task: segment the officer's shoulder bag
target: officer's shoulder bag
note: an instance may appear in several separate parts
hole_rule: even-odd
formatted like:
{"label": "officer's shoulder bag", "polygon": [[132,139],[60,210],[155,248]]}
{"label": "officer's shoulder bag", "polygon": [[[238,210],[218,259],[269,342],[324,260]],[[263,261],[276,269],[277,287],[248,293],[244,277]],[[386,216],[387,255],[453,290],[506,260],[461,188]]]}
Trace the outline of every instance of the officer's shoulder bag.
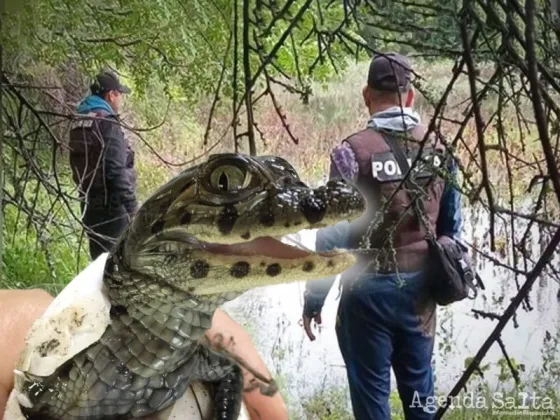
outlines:
{"label": "officer's shoulder bag", "polygon": [[426,213],[421,189],[414,181],[412,172],[407,176],[410,167],[402,149],[394,137],[382,132],[385,140],[390,147],[401,169],[401,173],[406,177],[404,184],[408,191],[415,193],[416,199],[411,198],[411,202],[420,225],[424,227],[429,248],[429,262],[427,270],[428,282],[432,296],[438,305],[445,306],[455,302],[460,301],[469,296],[471,290],[476,298],[477,291],[474,284],[475,272],[465,248],[460,242],[445,236],[438,238],[436,234],[432,232],[425,218]]}

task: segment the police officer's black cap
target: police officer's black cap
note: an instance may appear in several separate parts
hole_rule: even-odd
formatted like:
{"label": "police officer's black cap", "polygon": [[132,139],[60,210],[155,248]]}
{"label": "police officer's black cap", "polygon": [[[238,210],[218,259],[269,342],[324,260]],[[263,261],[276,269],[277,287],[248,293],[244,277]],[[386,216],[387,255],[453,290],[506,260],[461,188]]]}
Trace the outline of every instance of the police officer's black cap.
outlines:
{"label": "police officer's black cap", "polygon": [[406,93],[411,87],[411,80],[412,68],[408,60],[405,56],[395,53],[387,53],[374,56],[370,64],[368,76],[368,84],[370,88],[381,91]]}
{"label": "police officer's black cap", "polygon": [[96,75],[96,82],[94,86],[99,89],[99,92],[107,92],[113,90],[118,91],[122,93],[127,94],[131,92],[130,88],[122,84],[116,74],[110,71],[102,71]]}

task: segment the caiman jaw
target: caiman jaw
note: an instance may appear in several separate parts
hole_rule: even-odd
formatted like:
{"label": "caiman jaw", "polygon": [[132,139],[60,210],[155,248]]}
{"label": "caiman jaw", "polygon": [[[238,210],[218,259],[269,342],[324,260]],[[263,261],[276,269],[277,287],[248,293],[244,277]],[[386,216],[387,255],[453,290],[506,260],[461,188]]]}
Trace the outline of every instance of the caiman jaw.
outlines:
{"label": "caiman jaw", "polygon": [[324,186],[314,189],[304,184],[289,163],[277,157],[250,157],[238,155],[221,155],[196,168],[175,180],[146,203],[134,222],[125,245],[125,259],[130,269],[158,279],[195,296],[240,292],[256,287],[281,283],[312,280],[336,275],[350,268],[355,262],[353,255],[338,251],[326,254],[304,251],[283,243],[276,239],[303,230],[335,224],[342,220],[354,220],[365,211],[365,201],[356,189],[342,181],[330,181]]}
{"label": "caiman jaw", "polygon": [[347,270],[355,263],[355,258],[352,254],[342,251],[319,253],[298,248],[284,243],[271,237],[261,237],[251,241],[230,245],[202,243],[200,248],[191,254],[192,258],[199,261],[204,268],[198,274],[201,278],[190,278],[184,281],[181,288],[189,291],[196,295],[201,295],[231,292],[241,292],[252,288],[297,281],[304,281],[332,276]]}

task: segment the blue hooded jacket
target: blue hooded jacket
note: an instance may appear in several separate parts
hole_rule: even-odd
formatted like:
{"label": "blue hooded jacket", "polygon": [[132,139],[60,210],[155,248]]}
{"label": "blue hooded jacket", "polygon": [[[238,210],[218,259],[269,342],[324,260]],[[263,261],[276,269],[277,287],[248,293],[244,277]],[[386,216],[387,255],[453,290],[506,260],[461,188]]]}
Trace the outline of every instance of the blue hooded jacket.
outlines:
{"label": "blue hooded jacket", "polygon": [[102,98],[96,95],[89,95],[82,100],[78,105],[76,109],[77,113],[82,114],[86,114],[90,112],[98,110],[102,110],[107,112],[112,115],[116,115],[109,103]]}
{"label": "blue hooded jacket", "polygon": [[[92,112],[104,113],[103,118],[96,121],[95,126],[84,124],[80,117],[70,133],[70,162],[72,167],[74,181],[82,191],[87,191],[89,200],[88,210],[97,211],[112,209],[118,209],[122,205],[128,214],[133,214],[137,208],[136,191],[136,172],[134,168],[134,154],[128,145],[119,124],[117,115],[109,103],[99,96],[95,95],[89,95],[82,100],[76,108],[76,112],[81,115],[86,115]],[[99,135],[103,138],[103,146],[100,146]]]}

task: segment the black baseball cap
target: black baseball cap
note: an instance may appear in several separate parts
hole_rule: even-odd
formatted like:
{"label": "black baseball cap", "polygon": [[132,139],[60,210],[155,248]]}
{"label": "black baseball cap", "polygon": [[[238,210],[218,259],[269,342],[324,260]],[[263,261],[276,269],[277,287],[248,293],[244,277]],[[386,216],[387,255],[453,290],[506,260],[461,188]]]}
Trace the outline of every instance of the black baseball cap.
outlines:
{"label": "black baseball cap", "polygon": [[132,92],[130,88],[122,84],[115,73],[107,70],[105,70],[96,75],[96,83],[92,86],[92,90],[94,87],[99,89],[99,92],[107,92],[113,90],[115,90],[125,94]]}
{"label": "black baseball cap", "polygon": [[402,93],[408,91],[411,86],[411,79],[412,69],[408,59],[404,56],[397,53],[389,53],[376,55],[372,60],[370,64],[368,76],[368,86],[373,89],[381,91],[398,92]]}

